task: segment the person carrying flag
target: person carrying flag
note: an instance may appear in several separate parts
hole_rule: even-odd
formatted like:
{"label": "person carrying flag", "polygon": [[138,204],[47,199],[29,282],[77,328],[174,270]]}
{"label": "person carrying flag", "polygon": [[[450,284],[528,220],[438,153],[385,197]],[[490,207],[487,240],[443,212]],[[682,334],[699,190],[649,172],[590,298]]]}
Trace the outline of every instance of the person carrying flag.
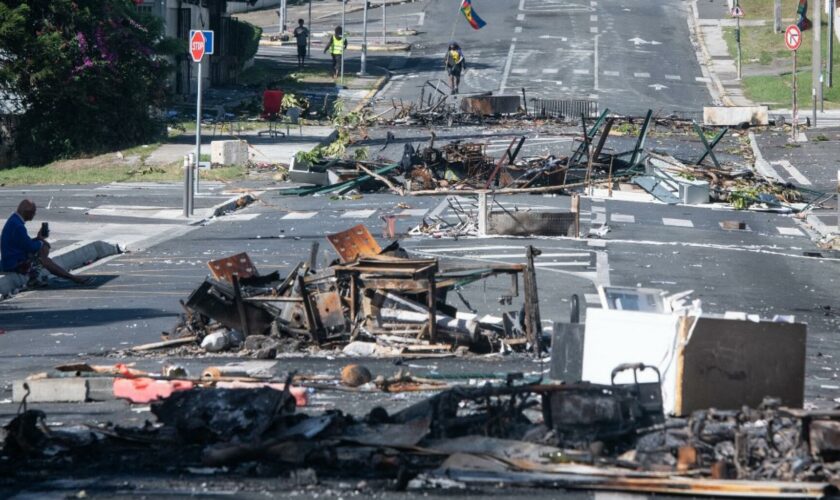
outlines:
{"label": "person carrying flag", "polygon": [[445,68],[450,78],[450,82],[451,94],[458,94],[461,75],[466,69],[465,59],[462,51],[459,45],[455,42],[451,42],[446,53],[444,61]]}
{"label": "person carrying flag", "polygon": [[339,76],[340,62],[346,49],[347,45],[346,37],[343,36],[343,31],[341,26],[335,27],[335,34],[329,38],[330,40],[324,49],[324,53],[328,52],[332,55],[333,71],[334,77],[336,80]]}

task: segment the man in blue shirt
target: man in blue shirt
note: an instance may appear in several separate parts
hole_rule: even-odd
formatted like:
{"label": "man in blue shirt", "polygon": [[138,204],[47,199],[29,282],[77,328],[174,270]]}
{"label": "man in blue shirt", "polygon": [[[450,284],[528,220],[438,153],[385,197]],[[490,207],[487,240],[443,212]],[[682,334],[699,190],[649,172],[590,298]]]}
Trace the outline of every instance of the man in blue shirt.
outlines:
{"label": "man in blue shirt", "polygon": [[50,246],[45,237],[40,230],[35,239],[30,238],[25,227],[25,223],[32,220],[36,213],[36,206],[31,200],[22,200],[19,205],[16,212],[12,214],[6,222],[0,234],[0,270],[4,272],[16,272],[33,278],[37,271],[38,264],[54,275],[82,284],[87,283],[87,278],[72,275],[48,257]]}

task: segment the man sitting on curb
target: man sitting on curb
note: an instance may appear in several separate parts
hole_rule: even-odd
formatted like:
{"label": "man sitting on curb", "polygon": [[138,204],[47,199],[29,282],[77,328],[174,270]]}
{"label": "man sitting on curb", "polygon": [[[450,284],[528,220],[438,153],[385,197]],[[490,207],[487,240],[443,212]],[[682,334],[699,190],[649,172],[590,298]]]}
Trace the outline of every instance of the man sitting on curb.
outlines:
{"label": "man sitting on curb", "polygon": [[38,277],[38,271],[41,266],[54,275],[70,280],[78,284],[85,284],[89,282],[89,278],[72,275],[48,257],[50,246],[45,235],[41,229],[35,239],[30,238],[25,227],[25,223],[32,220],[36,213],[36,206],[31,200],[22,200],[19,205],[16,212],[12,214],[6,222],[0,234],[0,270],[7,272],[14,272],[28,277],[30,282]]}

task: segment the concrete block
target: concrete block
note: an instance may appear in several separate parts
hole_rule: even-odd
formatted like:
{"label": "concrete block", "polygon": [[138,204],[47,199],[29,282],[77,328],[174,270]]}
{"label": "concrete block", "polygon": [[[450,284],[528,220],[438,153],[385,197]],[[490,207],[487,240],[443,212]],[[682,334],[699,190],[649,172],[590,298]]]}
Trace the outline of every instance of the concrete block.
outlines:
{"label": "concrete block", "polygon": [[211,165],[233,166],[246,165],[249,159],[248,146],[247,141],[241,140],[230,140],[226,141],[211,141]]}
{"label": "concrete block", "polygon": [[87,379],[78,377],[76,378],[60,378],[29,380],[19,380],[13,382],[12,398],[15,403],[21,402],[26,394],[23,384],[28,384],[30,393],[27,399],[27,403],[44,403],[77,402],[82,403],[87,401],[88,393],[88,388]]}
{"label": "concrete block", "polygon": [[737,126],[746,122],[753,126],[760,125],[766,125],[769,123],[768,106],[733,106],[729,107],[719,106],[714,106],[710,107],[704,107],[703,113],[704,125],[721,126]]}
{"label": "concrete block", "polygon": [[114,400],[115,398],[113,391],[114,377],[93,377],[91,378],[86,378],[88,390],[87,399],[90,401],[107,401]]}

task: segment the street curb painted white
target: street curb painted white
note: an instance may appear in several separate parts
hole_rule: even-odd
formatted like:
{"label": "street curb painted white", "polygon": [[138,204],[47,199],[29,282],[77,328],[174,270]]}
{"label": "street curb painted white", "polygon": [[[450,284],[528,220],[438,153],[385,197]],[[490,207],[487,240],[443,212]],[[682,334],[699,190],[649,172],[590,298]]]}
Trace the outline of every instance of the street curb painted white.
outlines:
{"label": "street curb painted white", "polygon": [[[82,267],[91,262],[113,255],[121,253],[120,248],[116,245],[100,240],[95,241],[83,241],[58,250],[54,255],[50,255],[53,261],[69,271]],[[26,282],[24,277],[16,273],[0,275],[0,297],[6,297],[12,295],[25,288]]]}
{"label": "street curb painted white", "polygon": [[734,102],[729,97],[719,77],[713,70],[712,58],[708,51],[699,21],[699,14],[697,8],[697,0],[693,0],[688,21],[690,32],[693,33],[697,41],[700,51],[695,51],[701,66],[711,81],[707,86],[713,98],[717,100],[726,106],[733,106]]}

